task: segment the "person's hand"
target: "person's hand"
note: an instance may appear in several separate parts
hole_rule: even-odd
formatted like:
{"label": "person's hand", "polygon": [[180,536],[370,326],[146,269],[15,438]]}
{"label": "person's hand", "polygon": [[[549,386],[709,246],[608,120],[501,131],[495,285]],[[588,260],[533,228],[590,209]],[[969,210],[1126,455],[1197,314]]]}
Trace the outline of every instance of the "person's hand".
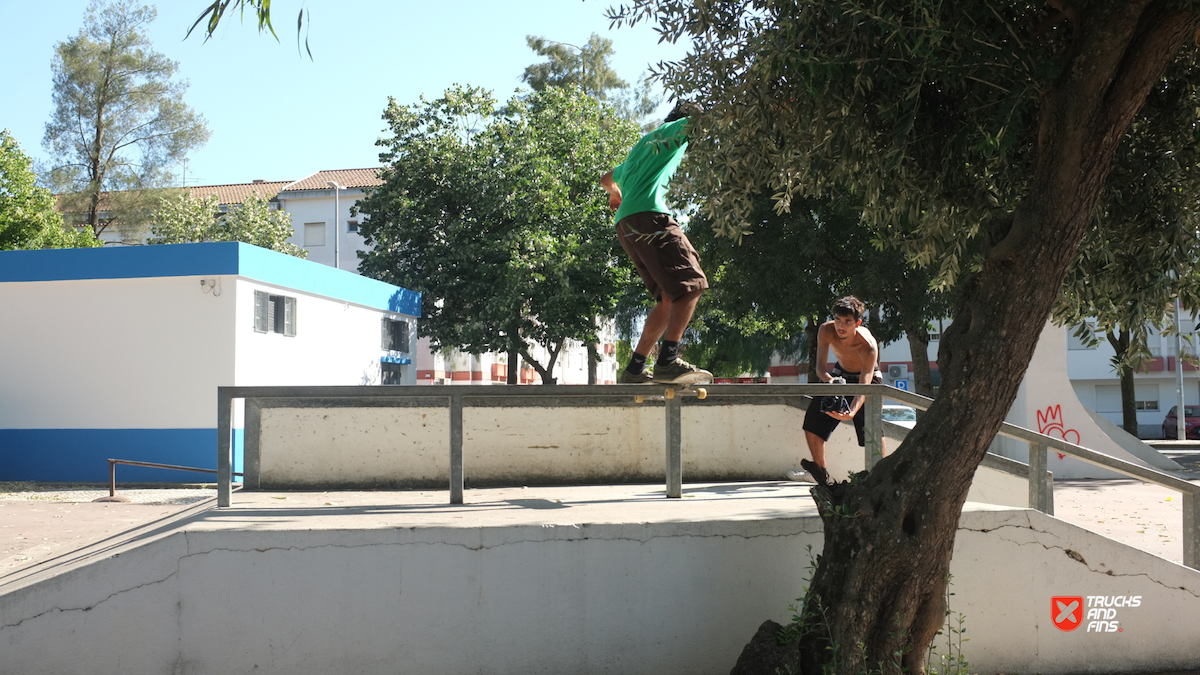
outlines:
{"label": "person's hand", "polygon": [[622,202],[621,194],[610,193],[608,202],[610,209],[615,211],[618,210]]}
{"label": "person's hand", "polygon": [[836,419],[844,421],[852,420],[854,416],[854,413],[843,413],[831,411],[826,411],[826,414]]}

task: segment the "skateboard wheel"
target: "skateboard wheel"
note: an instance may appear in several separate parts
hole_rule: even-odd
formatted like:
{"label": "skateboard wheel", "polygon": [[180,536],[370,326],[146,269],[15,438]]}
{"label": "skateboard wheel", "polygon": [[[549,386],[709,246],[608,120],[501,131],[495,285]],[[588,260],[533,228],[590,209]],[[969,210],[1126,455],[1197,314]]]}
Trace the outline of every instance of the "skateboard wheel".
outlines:
{"label": "skateboard wheel", "polygon": [[674,399],[675,395],[675,388],[667,388],[665,391],[665,398],[668,400]]}
{"label": "skateboard wheel", "polygon": [[696,391],[697,399],[702,400],[707,398],[707,392],[705,388],[698,388]]}
{"label": "skateboard wheel", "polygon": [[635,398],[635,402],[639,404],[643,403],[645,398],[641,395],[636,395]]}

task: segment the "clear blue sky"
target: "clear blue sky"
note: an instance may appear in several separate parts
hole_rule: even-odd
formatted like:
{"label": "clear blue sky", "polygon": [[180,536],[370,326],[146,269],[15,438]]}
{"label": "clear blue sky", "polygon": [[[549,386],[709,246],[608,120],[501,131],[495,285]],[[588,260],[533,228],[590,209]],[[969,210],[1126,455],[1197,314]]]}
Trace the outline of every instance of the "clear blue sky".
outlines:
{"label": "clear blue sky", "polygon": [[[260,35],[248,14],[245,25],[228,15],[214,38],[205,43],[198,33],[184,41],[184,34],[210,0],[174,0],[157,4],[158,17],[149,30],[155,49],[179,63],[179,76],[191,82],[185,101],[205,116],[212,135],[206,146],[189,156],[188,185],[298,179],[318,170],[378,166],[378,149],[374,144],[384,131],[381,115],[390,94],[402,103],[413,103],[423,94],[432,99],[456,82],[489,88],[503,101],[519,86],[524,67],[540,60],[526,45],[526,34],[581,45],[594,32],[614,40],[613,66],[620,76],[631,83],[652,63],[683,57],[684,45],[659,44],[657,35],[648,24],[610,30],[604,12],[613,0],[350,0],[275,0],[273,18],[280,40]],[[41,145],[45,124],[51,114],[52,62],[55,45],[79,32],[88,0],[0,1],[0,25],[7,27],[0,45],[0,128],[7,128],[34,160],[49,160]],[[297,54],[295,16],[301,5],[310,9],[311,25],[306,32],[314,59]]]}

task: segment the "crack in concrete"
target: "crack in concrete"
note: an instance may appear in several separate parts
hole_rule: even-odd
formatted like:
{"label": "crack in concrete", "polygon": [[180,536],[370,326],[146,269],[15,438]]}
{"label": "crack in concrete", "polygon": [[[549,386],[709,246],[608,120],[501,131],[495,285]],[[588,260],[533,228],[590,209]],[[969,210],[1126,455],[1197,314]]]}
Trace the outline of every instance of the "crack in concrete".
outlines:
{"label": "crack in concrete", "polygon": [[123,589],[118,590],[88,606],[60,608],[56,606],[34,615],[23,618],[15,623],[11,624],[0,625],[0,631],[17,628],[27,622],[35,620],[43,616],[57,612],[65,613],[74,612],[88,612],[121,595],[136,591],[140,589],[164,583],[177,575],[179,571],[177,564],[175,570],[161,579],[154,580]]}
{"label": "crack in concrete", "polygon": [[[1054,533],[1034,526],[1029,520],[1027,525],[1006,524],[992,528],[973,528],[960,526],[961,530],[986,534],[995,533],[1009,543],[1019,546],[1040,546],[1045,550],[1060,550],[1068,557],[1087,568],[1090,572],[1116,578],[1132,578],[1141,577],[1165,589],[1181,591],[1190,594],[1194,597],[1200,598],[1200,590],[1188,588],[1184,586],[1171,586],[1156,579],[1145,573],[1117,573],[1110,569],[1101,570],[1086,562],[1081,554],[1065,546],[1049,545],[1040,541],[1034,541],[1022,542],[1008,537],[998,531],[1005,529],[1029,530],[1035,533],[1058,538]],[[1140,549],[1113,540],[1113,543],[1140,551]]]}

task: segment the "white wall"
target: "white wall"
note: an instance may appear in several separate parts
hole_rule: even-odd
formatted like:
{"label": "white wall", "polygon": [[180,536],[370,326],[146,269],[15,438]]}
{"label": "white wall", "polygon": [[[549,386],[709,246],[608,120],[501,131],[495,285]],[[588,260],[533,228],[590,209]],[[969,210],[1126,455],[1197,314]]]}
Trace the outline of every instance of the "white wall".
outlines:
{"label": "white wall", "polygon": [[[279,194],[280,208],[291,214],[294,234],[289,242],[308,250],[307,260],[334,267],[335,198],[333,189],[283,193]],[[359,262],[357,252],[367,250],[362,235],[347,232],[347,222],[352,219],[363,223],[363,215],[351,216],[350,211],[354,203],[363,197],[363,192],[359,187],[341,191],[336,204],[338,211],[338,268],[357,273]],[[325,222],[325,245],[305,247],[305,223]]]}
{"label": "white wall", "polygon": [[[788,605],[803,593],[809,555],[822,549],[821,525],[810,499],[757,486],[733,500],[754,505],[714,511],[697,500],[642,499],[641,510],[579,514],[586,506],[528,497],[540,506],[522,508],[518,500],[493,505],[339,508],[336,504],[268,517],[250,529],[232,525],[265,507],[213,511],[180,531],[139,547],[98,558],[48,579],[28,582],[0,594],[0,641],[4,654],[3,671],[28,675],[208,673],[496,673],[727,673],[762,620],[789,621]],[[962,615],[968,640],[962,647],[972,673],[1111,673],[1185,671],[1200,666],[1195,641],[1200,616],[1199,573],[1036,512],[967,505],[954,544],[951,610]],[[1138,607],[1114,610],[1121,632],[1061,631],[1053,626],[1055,596],[1138,597]],[[496,510],[505,522],[473,523]],[[412,525],[413,517],[427,519],[446,513],[433,524]]]}
{"label": "white wall", "polygon": [[[233,330],[237,341],[235,384],[239,386],[274,385],[380,385],[380,358],[385,355],[381,342],[381,321],[384,316],[410,322],[410,336],[415,335],[416,325],[413,319],[381,310],[241,278],[237,285],[238,309]],[[260,333],[254,331],[254,294],[256,290],[297,298],[296,336],[268,332]],[[407,353],[414,363],[404,366],[405,378],[401,384],[415,384],[415,354]]]}
{"label": "white wall", "polygon": [[[662,406],[645,405],[629,407],[467,407],[463,411],[463,463],[465,479],[471,485],[597,484],[665,481],[665,412]],[[444,486],[449,478],[449,413],[445,405],[401,408],[369,407],[263,408],[258,445],[262,483],[250,485],[279,489],[381,486]],[[712,480],[780,480],[809,455],[801,428],[805,411],[791,406],[717,403],[684,406],[681,413],[683,477],[688,482]],[[1028,481],[981,466],[967,499],[1011,506],[1028,504]],[[839,481],[865,468],[865,456],[851,424],[842,423],[826,447],[829,474]],[[887,438],[888,449],[893,452],[901,442]]]}
{"label": "white wall", "polygon": [[[0,283],[0,298],[4,327],[0,334],[0,429],[125,428],[200,428],[214,426],[216,386],[233,383],[233,325],[235,300],[232,277],[168,277]],[[215,279],[219,290],[206,292],[200,279]]]}

